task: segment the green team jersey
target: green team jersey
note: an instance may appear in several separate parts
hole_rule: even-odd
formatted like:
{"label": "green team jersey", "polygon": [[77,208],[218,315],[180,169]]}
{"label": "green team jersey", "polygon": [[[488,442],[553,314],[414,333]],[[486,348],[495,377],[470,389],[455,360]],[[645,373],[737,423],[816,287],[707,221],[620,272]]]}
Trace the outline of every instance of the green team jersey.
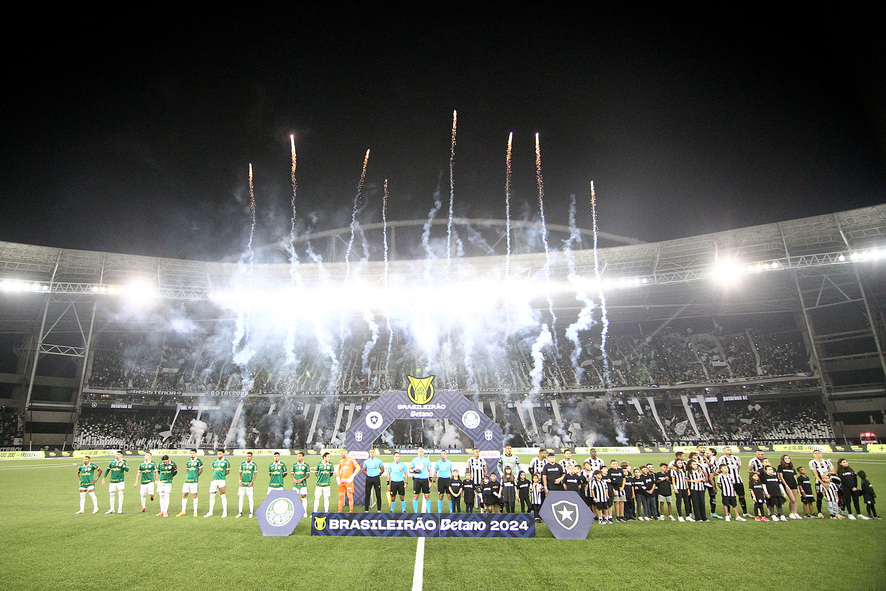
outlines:
{"label": "green team jersey", "polygon": [[150,462],[143,462],[138,466],[138,471],[140,478],[140,484],[147,484],[155,482],[155,473],[157,469],[157,465],[152,461]]}
{"label": "green team jersey", "polygon": [[230,469],[230,462],[225,458],[213,461],[212,465],[213,473],[212,480],[225,480],[227,473]]}
{"label": "green team jersey", "polygon": [[269,488],[283,488],[284,484],[284,478],[287,473],[287,469],[284,463],[280,462],[281,463],[271,463],[269,467],[269,475],[270,477]]}
{"label": "green team jersey", "polygon": [[124,460],[117,461],[116,459],[110,462],[107,473],[107,476],[112,484],[124,482],[125,472],[129,471],[128,463]]}
{"label": "green team jersey", "polygon": [[257,468],[257,464],[254,462],[242,462],[240,468],[240,480],[244,485],[249,484],[254,482],[255,475]]}
{"label": "green team jersey", "polygon": [[92,485],[93,481],[97,479],[97,475],[94,474],[100,468],[95,464],[92,463],[88,464],[81,464],[78,468],[78,473],[80,477],[80,486],[84,487]]}
{"label": "green team jersey", "polygon": [[292,474],[296,482],[294,486],[303,487],[307,486],[307,482],[306,480],[309,475],[311,470],[309,464],[304,462],[292,464]]}
{"label": "green team jersey", "polygon": [[189,459],[186,464],[186,471],[185,483],[198,483],[201,468],[203,467],[202,459],[196,458],[191,460]]}
{"label": "green team jersey", "polygon": [[165,484],[171,484],[175,475],[177,472],[177,465],[171,461],[167,464],[162,462],[158,465],[157,471],[159,475],[159,482]]}
{"label": "green team jersey", "polygon": [[316,486],[330,486],[332,476],[334,472],[334,467],[331,462],[320,462],[317,466],[317,479]]}

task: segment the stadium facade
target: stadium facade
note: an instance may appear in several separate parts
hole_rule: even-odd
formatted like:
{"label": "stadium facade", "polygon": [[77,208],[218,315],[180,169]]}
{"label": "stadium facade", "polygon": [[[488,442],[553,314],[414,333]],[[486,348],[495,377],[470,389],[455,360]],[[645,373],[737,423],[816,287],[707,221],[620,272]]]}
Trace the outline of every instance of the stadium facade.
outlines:
{"label": "stadium facade", "polygon": [[[394,282],[476,289],[476,279],[507,271],[507,278],[543,278],[543,290],[531,298],[543,325],[560,323],[552,338],[566,350],[564,328],[573,325],[587,307],[576,293],[585,289],[595,304],[581,359],[549,350],[544,357],[547,368],[534,380],[532,342],[512,342],[505,366],[467,371],[452,359],[441,380],[472,395],[507,429],[521,429],[526,444],[538,444],[546,409],[552,421],[565,422],[558,400],[618,401],[625,421],[653,415],[662,441],[674,438],[675,424],[685,440],[734,437],[753,416],[724,417],[725,435],[708,415],[706,401],[727,414],[730,399],[750,408],[757,401],[781,403],[816,401],[826,412],[827,437],[854,443],[864,431],[885,440],[886,374],[883,347],[886,301],[886,205],[656,243],[644,243],[601,234],[595,237],[608,245],[595,249],[589,232],[555,226],[540,242],[537,223],[508,224],[494,220],[456,220],[460,251],[456,256],[429,256],[427,222],[403,222],[344,229],[309,237],[296,265],[288,257],[285,245],[270,245],[234,262],[206,262],[73,250],[0,242],[0,399],[6,416],[19,415],[23,427],[6,446],[74,446],[81,417],[98,409],[169,409],[197,411],[218,407],[217,398],[239,399],[222,439],[231,440],[244,412],[244,399],[258,401],[267,417],[289,404],[310,434],[297,442],[306,445],[343,434],[357,410],[385,389],[403,389],[405,374],[416,369],[408,338],[397,339],[392,356],[403,358],[400,373],[380,368],[379,341],[369,363],[366,333],[349,355],[341,353],[342,371],[333,375],[317,357],[287,378],[284,359],[253,365],[248,377],[232,368],[234,352],[205,344],[222,333],[228,343],[239,322],[231,294],[278,290],[285,296],[297,272],[298,286],[345,286],[358,271],[362,286],[382,288]],[[348,310],[348,335],[368,331],[359,310]],[[155,314],[132,314],[131,301],[148,298]],[[134,372],[133,342],[148,359]],[[780,433],[788,440],[798,437],[782,424]],[[531,396],[542,414],[537,417],[526,399]],[[698,429],[699,410],[710,427]],[[578,287],[575,277],[598,280]],[[661,359],[677,349],[681,358]],[[199,356],[188,349],[201,342]],[[256,443],[263,423],[255,422]],[[603,329],[610,340],[604,354]]]}

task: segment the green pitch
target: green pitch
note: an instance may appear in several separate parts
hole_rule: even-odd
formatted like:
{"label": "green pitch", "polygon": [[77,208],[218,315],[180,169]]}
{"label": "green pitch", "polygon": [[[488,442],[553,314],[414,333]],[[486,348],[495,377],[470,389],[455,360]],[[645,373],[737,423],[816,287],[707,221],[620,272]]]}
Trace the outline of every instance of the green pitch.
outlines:
{"label": "green pitch", "polygon": [[[190,516],[179,518],[185,456],[172,457],[181,470],[173,486],[168,518],[157,518],[158,501],[148,502],[148,512],[140,513],[138,488],[133,488],[139,456],[127,456],[129,465],[123,515],[103,515],[109,504],[107,486],[96,488],[100,513],[93,515],[91,499],[86,500],[86,515],[79,515],[76,471],[81,459],[0,460],[0,519],[4,539],[0,573],[3,588],[19,590],[150,589],[349,589],[391,591],[412,588],[417,541],[410,538],[311,538],[308,520],[302,520],[291,538],[262,537],[256,519],[237,518],[236,471],[244,457],[229,457],[233,472],[228,478],[228,518],[222,520],[217,499],[214,518],[202,519],[208,507],[209,472],[204,470],[199,489],[199,519]],[[825,519],[773,523],[716,521],[706,524],[663,522],[636,522],[593,527],[586,542],[555,541],[544,525],[537,526],[537,539],[427,539],[424,548],[423,590],[523,588],[546,588],[570,590],[648,588],[679,591],[719,589],[886,589],[886,521],[841,521]],[[886,455],[851,455],[852,468],[865,470],[882,499],[886,493]],[[256,493],[256,508],[266,494],[269,458],[260,457]],[[625,455],[633,465],[671,459],[663,455]],[[808,465],[808,454],[792,454],[796,465]],[[94,459],[105,470],[112,457]],[[330,510],[338,506],[335,482]],[[308,508],[313,506],[313,476]],[[466,457],[450,457],[455,462],[464,462]],[[526,466],[532,457],[521,456]],[[886,513],[886,500],[878,512]],[[289,467],[294,457],[284,459]]]}

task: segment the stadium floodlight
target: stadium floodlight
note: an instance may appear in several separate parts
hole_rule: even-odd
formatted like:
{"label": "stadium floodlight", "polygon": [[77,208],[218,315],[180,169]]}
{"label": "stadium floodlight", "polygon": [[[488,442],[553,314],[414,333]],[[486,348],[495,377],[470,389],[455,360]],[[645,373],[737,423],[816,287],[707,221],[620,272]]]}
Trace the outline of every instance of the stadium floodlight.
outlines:
{"label": "stadium floodlight", "polygon": [[866,250],[854,251],[850,253],[850,260],[855,263],[859,263],[869,261],[880,260],[886,258],[886,249],[871,248]]}
{"label": "stadium floodlight", "polygon": [[135,302],[142,304],[152,301],[158,297],[158,290],[149,284],[141,281],[137,281],[131,283],[122,289],[121,293],[129,299]]}
{"label": "stadium floodlight", "polygon": [[41,293],[49,291],[49,286],[43,283],[11,279],[3,279],[0,283],[0,291],[9,292],[22,292]]}
{"label": "stadium floodlight", "polygon": [[710,275],[714,280],[723,285],[731,285],[736,283],[742,275],[746,272],[746,268],[742,267],[737,261],[726,259],[717,262],[711,271]]}

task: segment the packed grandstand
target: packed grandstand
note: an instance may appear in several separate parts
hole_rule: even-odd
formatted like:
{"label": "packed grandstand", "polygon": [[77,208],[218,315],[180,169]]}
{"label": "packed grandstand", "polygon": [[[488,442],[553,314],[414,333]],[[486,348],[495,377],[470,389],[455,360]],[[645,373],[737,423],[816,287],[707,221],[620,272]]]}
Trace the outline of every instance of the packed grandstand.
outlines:
{"label": "packed grandstand", "polygon": [[[878,246],[886,231],[886,208],[878,207],[650,245],[638,244],[592,249],[583,244],[546,253],[489,254],[459,259],[458,265],[487,273],[507,263],[509,273],[572,286],[570,293],[534,294],[530,321],[511,329],[519,310],[481,328],[489,337],[485,343],[461,324],[439,337],[431,354],[418,343],[423,333],[381,307],[341,315],[332,331],[334,345],[290,331],[270,337],[256,326],[259,311],[250,316],[218,295],[243,278],[244,263],[206,263],[73,251],[0,243],[0,319],[3,323],[0,447],[54,446],[85,449],[280,448],[336,447],[353,420],[383,391],[405,388],[408,375],[436,375],[436,388],[462,391],[502,427],[507,443],[519,447],[653,446],[694,444],[857,443],[860,430],[882,432],[884,418],[883,335],[884,285]],[[384,445],[464,449],[472,444],[447,422],[395,422],[384,436]],[[318,263],[318,256],[298,264],[299,279],[319,281],[332,274],[344,285],[355,268],[348,259]],[[151,313],[131,311],[122,286],[126,273],[155,279]],[[249,281],[290,280],[294,264],[264,263],[249,269]],[[710,267],[728,254],[745,285],[716,284]],[[360,272],[378,282],[382,263],[367,253]],[[453,262],[438,257],[411,275],[428,277]],[[572,278],[581,273],[599,282],[585,294]],[[390,261],[392,274],[406,275],[410,257]]]}

